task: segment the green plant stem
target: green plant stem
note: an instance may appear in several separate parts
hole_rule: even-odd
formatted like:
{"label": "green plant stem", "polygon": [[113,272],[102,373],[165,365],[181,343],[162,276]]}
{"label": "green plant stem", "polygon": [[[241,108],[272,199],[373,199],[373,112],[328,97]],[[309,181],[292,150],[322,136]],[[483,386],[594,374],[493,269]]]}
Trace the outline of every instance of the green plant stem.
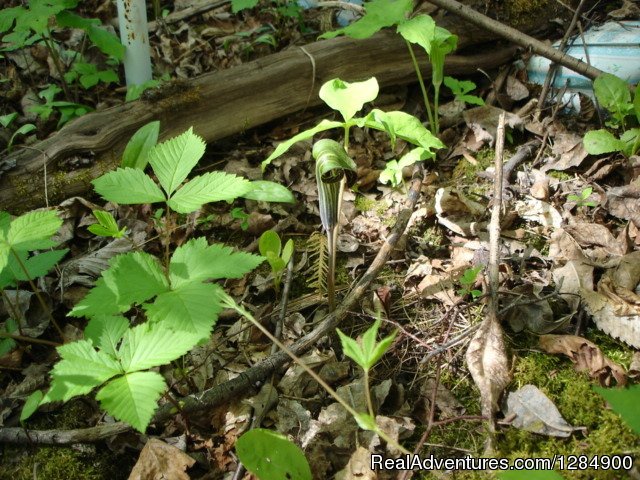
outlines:
{"label": "green plant stem", "polygon": [[424,103],[426,108],[428,119],[431,132],[435,135],[435,125],[432,112],[425,85],[420,69],[411,44],[409,41],[405,40],[408,49],[411,57],[414,68],[416,73],[423,97]]}
{"label": "green plant stem", "polygon": [[[257,328],[285,353],[308,374],[350,414],[355,419],[360,415],[352,407],[315,372],[309,367],[296,355],[276,338],[259,322],[248,312],[242,307],[230,301],[225,304],[226,307],[235,309],[240,314],[244,316]],[[379,428],[376,428],[375,433],[385,440],[387,443],[403,453],[410,454],[410,452],[400,445]]]}
{"label": "green plant stem", "polygon": [[54,64],[54,66],[60,78],[60,81],[65,94],[66,99],[70,102],[74,101],[72,97],[67,83],[64,78],[64,74],[58,53],[55,49],[52,44],[51,33],[49,29],[47,29],[46,34],[42,36],[44,42],[47,49],[48,49]]}
{"label": "green plant stem", "polygon": [[363,376],[364,383],[364,387],[366,396],[367,406],[369,411],[369,415],[373,418],[375,418],[375,416],[371,394],[370,387],[370,380],[369,373],[368,369],[364,369],[364,378]]}
{"label": "green plant stem", "polygon": [[61,338],[63,343],[67,342],[66,341],[65,335],[57,322],[53,316],[50,309],[40,294],[40,293],[35,284],[31,278],[29,273],[24,264],[15,250],[11,248],[12,253],[16,259],[20,267],[28,281],[32,290],[39,302],[44,311],[46,312],[51,322],[54,326]]}
{"label": "green plant stem", "polygon": [[634,144],[630,153],[631,153],[630,157],[631,155],[635,155],[638,150],[640,147],[640,132],[636,137]]}
{"label": "green plant stem", "polygon": [[164,254],[165,276],[169,285],[170,283],[170,274],[169,270],[170,264],[170,241],[172,229],[169,224],[172,220],[171,210],[167,202],[166,205],[166,212],[164,225],[163,229],[164,243]]}
{"label": "green plant stem", "polygon": [[337,225],[327,232],[328,267],[327,274],[327,293],[329,309],[329,312],[333,312],[336,306],[335,297],[335,277],[336,257],[337,241],[339,225]]}
{"label": "green plant stem", "polygon": [[40,344],[52,346],[56,347],[62,344],[55,342],[46,340],[23,336],[24,335],[18,335],[4,332],[0,332],[0,338],[8,338],[20,341]]}
{"label": "green plant stem", "polygon": [[439,98],[440,84],[434,84],[434,121],[435,125],[433,133],[437,137],[439,133]]}

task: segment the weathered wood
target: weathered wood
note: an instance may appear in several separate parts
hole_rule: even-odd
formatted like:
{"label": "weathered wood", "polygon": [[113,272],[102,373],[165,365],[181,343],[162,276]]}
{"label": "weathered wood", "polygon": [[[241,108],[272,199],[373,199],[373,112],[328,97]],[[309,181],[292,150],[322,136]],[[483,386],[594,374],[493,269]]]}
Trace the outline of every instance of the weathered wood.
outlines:
{"label": "weathered wood", "polygon": [[[69,196],[82,194],[89,189],[91,180],[115,167],[128,140],[139,127],[152,120],[161,120],[161,138],[171,137],[193,126],[195,132],[209,142],[237,133],[321,102],[318,96],[319,85],[332,78],[339,77],[351,81],[362,80],[375,75],[382,86],[409,82],[416,78],[404,42],[391,32],[382,32],[367,41],[339,38],[317,42],[301,48],[296,47],[223,71],[207,74],[189,81],[171,84],[145,99],[86,115],[65,126],[61,131],[30,148],[21,150],[0,164],[0,192],[0,209],[17,212],[45,204],[45,162],[48,200],[51,204]],[[452,57],[446,62],[449,74],[470,74],[481,68],[490,69],[507,61],[514,52],[510,48],[469,57]],[[421,56],[425,76],[430,74],[426,57]],[[77,156],[85,163],[87,158],[92,159],[91,165],[83,167]]]}

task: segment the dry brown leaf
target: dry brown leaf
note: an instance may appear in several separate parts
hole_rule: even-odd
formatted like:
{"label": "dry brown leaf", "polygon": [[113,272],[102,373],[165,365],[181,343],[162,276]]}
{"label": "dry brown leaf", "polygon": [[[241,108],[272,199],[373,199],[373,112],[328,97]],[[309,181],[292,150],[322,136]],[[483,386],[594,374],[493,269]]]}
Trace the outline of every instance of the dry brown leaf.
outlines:
{"label": "dry brown leaf", "polygon": [[486,105],[466,110],[462,115],[467,125],[472,129],[476,139],[481,140],[491,145],[496,137],[499,116],[504,113],[506,116],[506,123],[508,127],[522,129],[523,125],[523,121],[519,116],[496,107]]}
{"label": "dry brown leaf", "polygon": [[150,438],[140,453],[139,458],[129,476],[129,480],[189,480],[189,475],[184,471],[195,463],[195,460],[177,448],[166,443],[158,439]]}
{"label": "dry brown leaf", "polygon": [[480,391],[481,397],[482,415],[493,420],[495,413],[498,409],[498,400],[511,379],[511,374],[502,329],[498,321],[493,315],[488,315],[473,337],[466,352],[466,360],[471,374]]}
{"label": "dry brown leaf", "polygon": [[582,137],[574,133],[566,132],[557,132],[554,138],[554,144],[551,152],[556,156],[556,160],[548,162],[541,167],[541,171],[546,172],[550,170],[558,170],[562,171],[570,168],[579,166],[588,155],[583,145]]}
{"label": "dry brown leaf", "polygon": [[591,247],[595,246],[604,247],[607,254],[620,256],[626,254],[626,245],[618,241],[613,235],[608,228],[603,225],[595,223],[577,222],[573,224],[565,226],[564,230],[572,236],[583,247]]}
{"label": "dry brown leaf", "polygon": [[346,466],[340,471],[336,473],[335,480],[376,480],[378,477],[375,471],[371,470],[371,453],[365,448],[360,445],[354,453],[351,456]]}
{"label": "dry brown leaf", "polygon": [[640,228],[640,180],[638,180],[626,186],[612,188],[606,191],[606,199],[604,203],[604,208],[612,215],[618,218],[632,221],[636,227]]}
{"label": "dry brown leaf", "polygon": [[540,347],[548,353],[557,354],[564,354],[570,358],[574,364],[574,367],[578,372],[587,371],[592,378],[597,378],[602,386],[610,386],[612,377],[616,381],[617,385],[622,386],[626,384],[626,373],[622,367],[605,356],[601,351],[598,346],[583,337],[572,335],[542,335],[539,341]]}

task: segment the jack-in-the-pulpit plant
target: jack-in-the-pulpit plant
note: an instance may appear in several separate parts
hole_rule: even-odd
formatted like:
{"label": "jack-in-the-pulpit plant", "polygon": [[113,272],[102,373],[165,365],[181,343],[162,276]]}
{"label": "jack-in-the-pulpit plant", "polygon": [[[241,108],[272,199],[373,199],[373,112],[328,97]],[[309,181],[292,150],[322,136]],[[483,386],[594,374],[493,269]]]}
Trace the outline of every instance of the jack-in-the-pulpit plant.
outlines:
{"label": "jack-in-the-pulpit plant", "polygon": [[[165,255],[164,262],[149,253],[137,251],[119,255],[113,258],[93,289],[70,311],[69,316],[89,318],[84,339],[57,348],[61,359],[53,368],[51,386],[40,402],[66,401],[97,389],[96,398],[108,413],[144,433],[157,407],[157,402],[167,387],[162,375],[150,369],[166,364],[182,356],[197,344],[207,341],[221,309],[220,298],[224,293],[221,286],[210,281],[225,278],[240,278],[260,264],[264,257],[240,252],[219,244],[209,245],[205,238],[194,238],[175,249],[171,255]],[[157,145],[150,150],[148,158],[159,184],[139,168],[122,168],[104,175],[93,182],[97,192],[108,201],[125,204],[165,202],[165,215],[172,212],[189,213],[208,202],[233,199],[255,193],[263,201],[272,191],[275,201],[293,198],[284,187],[268,182],[253,182],[222,172],[210,172],[183,183],[204,152],[204,142],[190,130],[181,135]],[[27,411],[34,409],[32,400]]]}

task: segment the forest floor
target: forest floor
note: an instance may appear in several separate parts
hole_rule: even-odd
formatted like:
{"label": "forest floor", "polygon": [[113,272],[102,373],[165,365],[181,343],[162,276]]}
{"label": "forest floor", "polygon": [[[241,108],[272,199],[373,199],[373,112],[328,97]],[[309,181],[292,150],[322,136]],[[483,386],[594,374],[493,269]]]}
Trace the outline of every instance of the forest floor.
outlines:
{"label": "forest floor", "polygon": [[[629,469],[555,468],[566,479],[639,479],[640,437],[606,402],[597,387],[614,389],[634,384],[640,376],[640,157],[621,153],[589,155],[582,144],[585,132],[601,128],[606,120],[587,97],[581,97],[580,115],[556,102],[537,114],[534,101],[541,90],[515,62],[468,79],[478,84],[472,94],[484,99],[483,106],[454,102],[449,91],[443,92],[441,139],[447,146],[426,162],[420,195],[406,231],[368,291],[340,324],[340,330],[356,339],[380,316],[382,337],[398,330],[390,349],[370,373],[373,401],[399,443],[424,457],[451,458],[485,455],[489,436],[483,415],[481,395],[464,357],[487,313],[489,226],[494,188],[496,129],[500,113],[506,113],[507,130],[499,270],[500,317],[507,351],[508,381],[498,408],[491,455],[501,458],[537,458],[621,455],[637,459]],[[316,478],[395,478],[398,472],[373,474],[367,467],[370,452],[394,454],[377,436],[363,430],[294,362],[244,396],[203,411],[149,426],[145,435],[131,431],[94,443],[63,446],[3,444],[0,479],[128,479],[136,462],[146,463],[145,478],[171,464],[178,472],[189,463],[172,452],[141,456],[141,450],[152,436],[187,453],[196,462],[176,478],[231,479],[237,468],[236,441],[251,425],[260,404],[270,403],[260,425],[284,434],[301,446]],[[174,248],[196,235],[246,251],[264,231],[275,228],[283,239],[292,239],[296,250],[282,340],[288,346],[306,334],[328,313],[325,297],[326,245],[320,221],[310,140],[296,144],[267,168],[264,177],[287,186],[296,196],[296,205],[285,205],[246,200],[208,205],[195,214],[181,216],[171,239]],[[190,78],[210,71],[232,67],[288,47],[312,42],[332,25],[336,8],[302,10],[278,3],[233,14],[227,2],[216,8],[174,23],[160,25],[151,35],[154,74],[170,79]],[[357,165],[357,177],[344,194],[337,262],[338,303],[363,274],[389,236],[405,204],[413,170],[389,171],[389,163],[407,150],[407,143],[399,138],[392,149],[384,134],[372,129],[355,129],[348,153]],[[56,207],[64,221],[60,236],[68,256],[37,283],[68,341],[82,338],[86,321],[65,315],[86,293],[98,275],[91,261],[106,267],[108,259],[130,247],[128,240],[97,237],[88,232],[93,208],[107,209],[147,253],[163,252],[153,208],[108,204],[96,196],[69,199]],[[43,342],[0,339],[0,427],[18,426],[24,399],[36,389],[47,389],[60,337],[27,285],[3,296],[0,319],[8,318],[7,295],[20,298],[21,334]],[[272,354],[270,341],[246,320],[224,310],[208,342],[160,370],[175,398],[193,395],[228,381]],[[60,83],[53,60],[40,44],[0,56],[0,114],[19,113],[2,135],[5,147],[17,126],[32,123],[36,129],[13,140],[17,149],[55,132],[63,111],[55,106],[48,117],[27,110],[39,101],[37,92]],[[214,169],[256,180],[264,178],[260,164],[283,140],[336,115],[325,108],[313,108],[208,146],[196,175]],[[365,410],[362,371],[344,355],[337,336],[330,334],[301,357],[358,410]],[[90,395],[44,406],[23,424],[30,430],[80,429],[114,421]],[[280,297],[274,290],[273,274],[266,263],[244,278],[225,280],[225,290],[268,325],[277,321]],[[384,110],[400,110],[427,119],[418,85],[383,89],[373,105]],[[73,103],[101,109],[124,101],[125,89],[103,81],[87,89],[73,82]],[[61,50],[83,52],[86,60],[110,68],[73,30],[53,32]],[[116,16],[112,2],[91,0],[76,11],[107,24]],[[488,478],[486,472],[423,472],[415,472],[414,478]],[[590,18],[595,24],[611,20],[607,11],[591,11]],[[188,3],[177,1],[158,10],[178,11]],[[0,327],[11,333],[8,319]]]}

